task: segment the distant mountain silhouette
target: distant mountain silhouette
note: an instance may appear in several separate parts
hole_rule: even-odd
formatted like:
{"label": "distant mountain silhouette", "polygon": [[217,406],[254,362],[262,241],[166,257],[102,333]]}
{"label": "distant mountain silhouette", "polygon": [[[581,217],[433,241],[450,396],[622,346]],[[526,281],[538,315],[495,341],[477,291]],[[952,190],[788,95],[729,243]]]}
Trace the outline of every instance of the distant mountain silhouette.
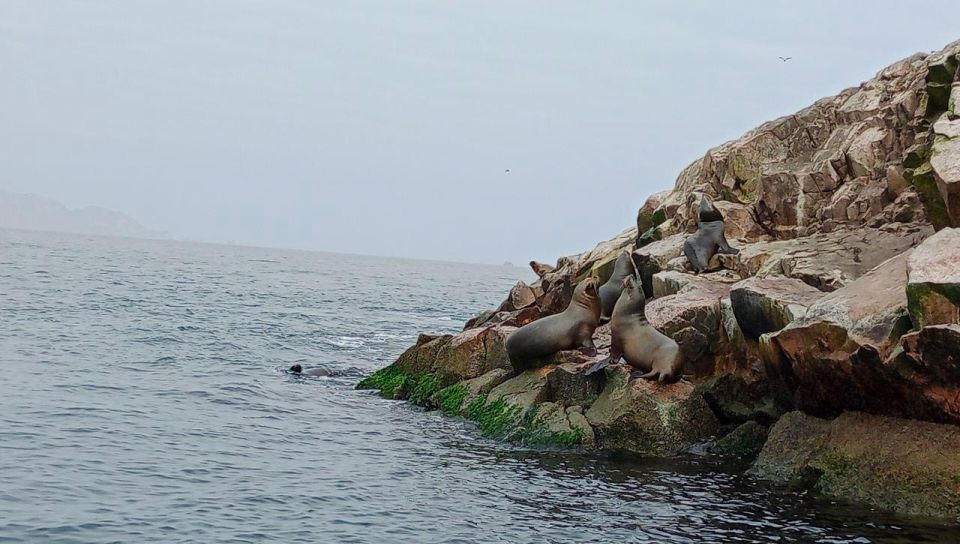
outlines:
{"label": "distant mountain silhouette", "polygon": [[126,214],[108,209],[93,206],[76,209],[69,209],[56,200],[38,195],[7,192],[0,190],[0,227],[35,230],[146,238],[164,238],[165,233],[148,229]]}

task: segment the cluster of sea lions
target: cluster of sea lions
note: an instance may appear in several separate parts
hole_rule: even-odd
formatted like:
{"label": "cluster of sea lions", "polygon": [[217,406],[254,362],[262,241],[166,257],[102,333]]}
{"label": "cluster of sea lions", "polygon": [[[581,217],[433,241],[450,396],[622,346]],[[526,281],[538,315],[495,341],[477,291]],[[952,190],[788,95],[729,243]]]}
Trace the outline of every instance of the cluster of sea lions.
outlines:
{"label": "cluster of sea lions", "polygon": [[[645,316],[645,298],[636,264],[628,251],[617,257],[611,277],[598,288],[598,278],[591,276],[577,285],[570,303],[563,312],[542,318],[517,329],[506,339],[506,350],[511,364],[518,369],[532,368],[559,351],[577,349],[591,357],[597,353],[593,340],[594,331],[602,323],[610,322],[611,344],[609,357],[594,364],[585,374],[592,374],[622,360],[635,370],[634,377],[672,384],[681,378],[685,359],[676,342],[651,326]],[[698,210],[698,230],[684,242],[683,251],[696,275],[705,271],[711,258],[717,253],[737,254],[739,250],[732,248],[725,238],[723,216],[707,197],[703,195]],[[541,278],[553,268],[531,260],[531,266]]]}

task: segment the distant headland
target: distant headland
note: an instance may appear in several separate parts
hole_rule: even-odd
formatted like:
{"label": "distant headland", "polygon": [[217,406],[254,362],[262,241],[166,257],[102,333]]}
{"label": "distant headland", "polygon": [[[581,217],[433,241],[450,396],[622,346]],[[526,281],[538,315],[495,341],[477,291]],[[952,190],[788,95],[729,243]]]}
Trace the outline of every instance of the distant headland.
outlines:
{"label": "distant headland", "polygon": [[70,209],[54,199],[34,194],[17,193],[0,190],[0,228],[13,228],[20,229],[141,238],[167,238],[166,233],[149,229],[130,216],[121,212],[95,206],[91,206],[75,209]]}

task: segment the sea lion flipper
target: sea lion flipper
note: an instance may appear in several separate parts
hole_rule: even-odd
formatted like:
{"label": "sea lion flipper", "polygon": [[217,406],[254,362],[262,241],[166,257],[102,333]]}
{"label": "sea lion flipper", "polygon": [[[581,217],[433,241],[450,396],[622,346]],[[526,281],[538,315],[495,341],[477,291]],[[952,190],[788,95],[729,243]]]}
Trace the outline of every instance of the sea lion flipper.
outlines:
{"label": "sea lion flipper", "polygon": [[640,379],[653,380],[655,381],[658,377],[660,373],[656,370],[652,370],[644,374],[634,373],[630,376]]}
{"label": "sea lion flipper", "polygon": [[590,375],[606,368],[611,364],[611,360],[609,357],[604,359],[593,364],[584,374],[586,376]]}

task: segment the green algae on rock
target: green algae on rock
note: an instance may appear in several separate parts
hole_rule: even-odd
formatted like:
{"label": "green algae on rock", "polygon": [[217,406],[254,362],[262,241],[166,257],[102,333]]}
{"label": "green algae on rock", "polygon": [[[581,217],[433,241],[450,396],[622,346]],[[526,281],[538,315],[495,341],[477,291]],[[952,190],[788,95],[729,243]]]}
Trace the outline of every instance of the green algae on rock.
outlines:
{"label": "green algae on rock", "polygon": [[823,420],[797,412],[791,412],[782,417],[772,429],[754,468],[755,473],[765,478],[784,483],[799,482],[812,485],[828,496],[865,502],[879,508],[915,515],[960,519],[960,455],[960,427],[851,412],[847,412],[833,420]]}

